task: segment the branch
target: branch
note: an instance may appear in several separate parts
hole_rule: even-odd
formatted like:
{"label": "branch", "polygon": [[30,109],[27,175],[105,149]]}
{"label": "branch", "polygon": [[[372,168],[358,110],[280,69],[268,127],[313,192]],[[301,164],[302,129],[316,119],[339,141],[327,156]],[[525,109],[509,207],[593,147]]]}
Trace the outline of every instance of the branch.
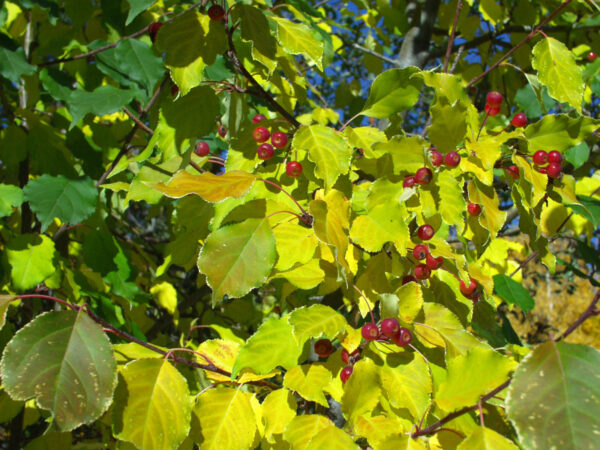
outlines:
{"label": "branch", "polygon": [[458,0],[456,10],[454,21],[452,28],[450,37],[448,42],[448,46],[446,52],[444,65],[443,72],[447,73],[449,61],[456,32],[457,26],[458,21],[462,7],[462,0]]}
{"label": "branch", "polygon": [[299,128],[301,124],[267,92],[247,70],[243,65],[238,56],[233,41],[233,34],[236,28],[234,25],[228,32],[228,40],[230,49],[229,54],[235,66],[240,73],[254,85],[258,92],[258,95],[264,99],[276,110],[291,124],[296,128]]}
{"label": "branch", "polygon": [[135,124],[134,126],[125,138],[123,145],[119,153],[108,168],[102,175],[96,184],[98,189],[106,180],[122,158],[127,152],[130,143],[139,127],[140,129],[143,124],[141,121],[148,113],[158,98],[162,90],[169,79],[167,75],[159,86],[146,106],[142,111],[139,117],[138,121],[134,120]]}
{"label": "branch", "polygon": [[561,334],[555,341],[555,343],[565,338],[575,331],[584,321],[591,317],[598,315],[600,311],[596,309],[596,306],[600,300],[600,290],[598,290],[590,303],[588,307],[570,327]]}
{"label": "branch", "polygon": [[528,41],[550,21],[569,4],[573,0],[565,0],[559,7],[550,14],[533,30],[522,40],[515,46],[505,54],[497,61],[481,74],[474,78],[467,84],[467,88],[475,84],[485,77],[487,74],[496,68],[513,53],[524,44]]}
{"label": "branch", "polygon": [[132,119],[138,127],[142,129],[152,136],[154,133],[152,129],[147,126],[137,117],[130,111],[125,107],[123,109],[126,115]]}
{"label": "branch", "polygon": [[399,65],[398,61],[395,60],[379,53],[369,49],[357,43],[353,43],[352,46],[353,47],[362,51],[366,53],[381,59],[384,61],[394,65],[394,66],[398,66]]}

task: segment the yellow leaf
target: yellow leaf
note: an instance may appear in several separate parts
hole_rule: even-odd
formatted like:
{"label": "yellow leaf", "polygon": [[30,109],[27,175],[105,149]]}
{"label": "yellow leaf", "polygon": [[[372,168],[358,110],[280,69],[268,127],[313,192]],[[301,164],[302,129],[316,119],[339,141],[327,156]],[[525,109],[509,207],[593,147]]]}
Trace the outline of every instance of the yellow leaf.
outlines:
{"label": "yellow leaf", "polygon": [[283,386],[297,393],[306,400],[313,401],[327,408],[328,403],[323,391],[326,386],[330,383],[333,377],[331,372],[323,365],[315,364],[297,366],[289,370],[284,377]]}
{"label": "yellow leaf", "polygon": [[194,194],[198,195],[208,202],[215,203],[231,197],[236,198],[240,198],[247,194],[256,178],[253,174],[241,171],[231,171],[219,176],[213,174],[208,172],[198,175],[193,175],[183,170],[176,173],[167,183],[149,184],[155,189],[172,198],[180,198],[190,194]]}
{"label": "yellow leaf", "polygon": [[349,449],[358,449],[349,436],[340,429],[335,426],[327,417],[321,415],[314,414],[295,417],[288,425],[284,433],[284,438],[291,446],[295,450],[314,450],[319,449],[326,450]]}
{"label": "yellow leaf", "polygon": [[154,296],[157,304],[167,310],[171,315],[174,315],[177,308],[177,292],[173,286],[173,285],[167,282],[162,282],[155,285],[150,289],[150,293]]}
{"label": "yellow leaf", "polygon": [[305,289],[306,290],[314,288],[322,282],[325,276],[325,272],[321,268],[319,259],[311,259],[308,263],[297,266],[290,270],[277,273],[271,278],[285,278],[293,285],[301,289]]}
{"label": "yellow leaf", "polygon": [[300,225],[295,221],[280,223],[273,228],[278,256],[278,260],[274,268],[280,271],[284,271],[288,270],[297,264],[305,264],[309,262],[314,255],[317,248],[318,242],[313,230]]}
{"label": "yellow leaf", "polygon": [[241,449],[251,448],[257,429],[257,423],[255,414],[251,404],[251,394],[232,388],[214,388],[198,395],[196,404],[193,411],[200,426],[201,437],[197,443],[204,450]]}
{"label": "yellow leaf", "polygon": [[360,416],[357,420],[355,426],[355,430],[357,434],[366,438],[370,445],[374,448],[383,448],[378,445],[387,438],[393,435],[410,431],[412,424],[410,421],[396,417],[376,416],[370,417]]}
{"label": "yellow leaf", "polygon": [[293,394],[288,389],[279,389],[272,392],[266,397],[261,406],[262,414],[265,424],[265,438],[270,442],[274,442],[272,436],[276,434],[282,434],[289,423],[296,417],[297,403]]}
{"label": "yellow leaf", "polygon": [[495,238],[505,222],[507,213],[499,209],[499,200],[495,189],[478,182],[476,179],[469,183],[468,188],[469,198],[471,202],[476,203],[482,206],[482,211],[480,216],[478,217],[480,224],[490,232],[491,238]]}
{"label": "yellow leaf", "polygon": [[379,379],[379,369],[371,359],[363,359],[356,363],[352,374],[346,383],[344,389],[344,394],[342,400],[342,411],[350,424],[354,424],[357,418],[365,413],[370,411],[378,404],[381,393],[381,389]]}

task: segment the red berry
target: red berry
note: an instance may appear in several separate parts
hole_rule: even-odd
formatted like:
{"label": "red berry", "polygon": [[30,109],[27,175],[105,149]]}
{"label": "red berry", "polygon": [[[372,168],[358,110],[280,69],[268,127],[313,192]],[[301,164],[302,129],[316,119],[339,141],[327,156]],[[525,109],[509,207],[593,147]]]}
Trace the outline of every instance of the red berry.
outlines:
{"label": "red berry", "polygon": [[433,176],[433,175],[432,171],[428,168],[427,167],[423,167],[423,168],[418,169],[415,176],[416,183],[423,185],[424,185],[428,184],[431,180]]}
{"label": "red berry", "polygon": [[560,163],[554,162],[550,162],[547,167],[547,175],[552,178],[557,178],[561,175],[562,169],[562,167]]}
{"label": "red berry", "polygon": [[445,155],[444,159],[446,166],[453,168],[458,166],[460,162],[461,158],[459,154],[457,152],[453,151],[454,152],[450,152]]}
{"label": "red berry", "polygon": [[262,114],[257,114],[252,118],[252,122],[255,124],[256,124],[264,120],[266,120],[266,117]]}
{"label": "red berry", "polygon": [[524,127],[527,125],[528,121],[526,115],[523,113],[519,113],[514,116],[513,117],[511,123],[514,127]]}
{"label": "red berry", "polygon": [[341,356],[342,361],[346,364],[353,364],[357,361],[360,360],[361,354],[361,350],[362,349],[358,348],[356,350],[349,354],[347,350],[346,349],[342,349]]}
{"label": "red berry", "polygon": [[471,278],[470,279],[468,287],[465,282],[461,280],[460,283],[460,289],[463,294],[464,295],[468,297],[468,296],[473,294],[474,293],[478,286],[477,281]]}
{"label": "red berry", "polygon": [[492,91],[487,94],[486,99],[487,104],[491,107],[498,107],[502,104],[503,98],[502,94],[496,91]]}
{"label": "red berry", "polygon": [[413,256],[418,260],[422,260],[426,258],[429,254],[428,248],[426,245],[422,244],[417,244],[413,250]]}
{"label": "red berry", "polygon": [[467,207],[468,213],[472,216],[478,216],[480,215],[482,210],[481,205],[474,203],[469,203]]}
{"label": "red berry", "polygon": [[214,5],[209,8],[208,13],[209,18],[214,21],[220,21],[224,19],[225,13],[224,9],[220,6],[218,5]]}
{"label": "red berry", "polygon": [[543,174],[547,174],[547,167],[538,167],[537,170],[538,172]]}
{"label": "red berry", "polygon": [[403,182],[403,187],[405,188],[409,188],[414,187],[416,183],[416,179],[415,176],[411,175],[410,175],[406,177],[405,178]]}
{"label": "red berry", "polygon": [[156,41],[157,35],[160,29],[163,25],[163,23],[159,22],[154,22],[149,25],[148,29],[148,33],[153,43]]}
{"label": "red berry", "polygon": [[397,346],[404,347],[408,345],[409,345],[412,340],[412,334],[409,329],[403,327],[398,330],[398,331],[392,338],[394,342]]}
{"label": "red berry", "polygon": [[587,56],[588,61],[591,62],[595,61],[597,57],[597,54],[595,53],[596,52],[590,51]]}
{"label": "red berry", "polygon": [[345,383],[353,373],[353,367],[351,366],[345,366],[340,373],[340,377],[343,383],[345,384]]}
{"label": "red berry", "polygon": [[548,162],[553,163],[562,163],[563,158],[561,153],[557,151],[550,151],[548,154]]}
{"label": "red berry", "polygon": [[253,139],[258,143],[266,142],[269,138],[270,137],[270,133],[268,129],[264,127],[257,127],[253,132]]}
{"label": "red berry", "polygon": [[376,340],[379,336],[379,330],[376,324],[369,322],[370,323],[366,323],[361,329],[361,332],[362,336],[365,340],[370,341]]}
{"label": "red berry", "polygon": [[171,94],[173,97],[177,95],[179,93],[179,89],[177,85],[175,84],[174,83],[171,87]]}
{"label": "red berry", "polygon": [[435,258],[430,253],[426,258],[426,266],[431,270],[436,270],[440,267],[441,267],[444,261],[443,257],[439,257]]}
{"label": "red berry", "polygon": [[505,169],[508,174],[515,180],[519,178],[519,169],[516,165],[512,165]]}
{"label": "red berry", "polygon": [[220,125],[218,129],[218,134],[223,138],[225,137],[227,133],[227,129],[222,125]]}
{"label": "red berry", "polygon": [[207,156],[210,153],[210,149],[209,145],[205,142],[201,141],[196,144],[195,151],[194,149],[195,154],[201,157]]}
{"label": "red berry", "polygon": [[428,268],[426,264],[418,264],[414,269],[414,273],[416,278],[420,280],[424,280],[429,278],[431,274],[431,270]]}
{"label": "red berry", "polygon": [[267,160],[273,157],[274,153],[274,150],[272,145],[268,143],[263,143],[258,147],[257,151],[258,157],[262,160]]}
{"label": "red berry", "polygon": [[330,340],[325,338],[323,338],[315,342],[314,347],[315,353],[322,357],[326,357],[330,355],[333,351],[333,346]]}
{"label": "red berry", "polygon": [[391,337],[399,331],[400,327],[398,320],[394,318],[388,318],[381,321],[381,332],[388,337]]}
{"label": "red berry", "polygon": [[534,164],[539,165],[545,165],[548,161],[548,156],[549,156],[547,152],[543,150],[539,150],[535,152],[533,156],[533,160]]}
{"label": "red berry", "polygon": [[273,146],[279,149],[280,149],[284,148],[287,144],[288,140],[288,138],[286,134],[282,132],[276,132],[272,134],[271,138],[271,142]]}
{"label": "red berry", "polygon": [[426,241],[432,238],[435,233],[435,232],[434,228],[430,225],[429,224],[425,224],[425,225],[420,226],[417,231],[417,235],[422,241]]}
{"label": "red berry", "polygon": [[406,275],[408,276],[404,276],[402,280],[402,285],[404,285],[410,282],[417,282],[418,280],[412,275]]}
{"label": "red berry", "polygon": [[495,107],[489,106],[491,105],[486,104],[485,109],[485,113],[486,111],[487,115],[492,117],[498,115],[500,111],[500,107],[499,106]]}
{"label": "red berry", "polygon": [[431,163],[434,167],[438,167],[442,165],[444,160],[443,156],[440,152],[436,150],[436,147],[431,147],[430,150],[429,158]]}
{"label": "red berry", "polygon": [[299,162],[295,161],[291,161],[287,163],[286,168],[286,172],[288,176],[293,177],[299,177],[302,173],[303,169],[301,164]]}

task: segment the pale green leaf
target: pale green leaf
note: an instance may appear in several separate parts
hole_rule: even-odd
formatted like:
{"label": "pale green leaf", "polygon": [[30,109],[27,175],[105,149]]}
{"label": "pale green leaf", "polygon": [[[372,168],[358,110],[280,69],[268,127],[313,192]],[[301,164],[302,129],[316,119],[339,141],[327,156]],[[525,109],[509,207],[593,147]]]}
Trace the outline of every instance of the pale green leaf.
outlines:
{"label": "pale green leaf", "polygon": [[13,211],[13,208],[20,206],[24,199],[23,191],[17,186],[4,184],[0,184],[0,217],[3,217],[11,215]]}
{"label": "pale green leaf", "polygon": [[514,443],[490,428],[479,427],[466,439],[459,444],[456,450],[518,450],[518,447]]}
{"label": "pale green leaf", "polygon": [[439,189],[440,202],[439,205],[439,211],[445,223],[449,225],[461,226],[464,222],[464,214],[466,210],[466,203],[463,192],[462,185],[457,179],[455,174],[450,171],[446,170],[438,173],[435,178],[435,182]]}
{"label": "pale green leaf", "polygon": [[437,147],[440,152],[444,153],[457,150],[456,148],[466,135],[467,127],[466,116],[466,107],[459,103],[453,106],[445,103],[441,105],[439,101],[430,108],[432,123],[427,129],[428,136],[432,144]]}
{"label": "pale green leaf", "polygon": [[296,416],[297,406],[297,402],[294,395],[288,389],[278,389],[269,393],[261,405],[261,413],[262,417],[265,422],[265,436],[269,441],[273,434],[282,434],[287,426]]}
{"label": "pale green leaf", "polygon": [[350,238],[357,244],[368,252],[377,252],[381,250],[386,242],[393,242],[395,247],[400,254],[404,254],[410,241],[410,234],[405,220],[409,215],[404,205],[396,202],[389,203],[381,203],[366,214],[357,216],[353,222],[350,232]]}
{"label": "pale green leaf", "polygon": [[565,114],[557,115],[545,115],[542,119],[527,126],[525,130],[529,148],[532,153],[540,149],[548,151],[555,150],[562,152],[574,146],[578,145],[589,137],[600,125],[600,120],[587,117],[572,118]]}
{"label": "pale green leaf", "polygon": [[371,359],[363,359],[354,365],[354,369],[352,374],[345,385],[342,401],[342,411],[350,424],[354,423],[358,417],[372,410],[379,403],[379,397],[382,393],[380,378],[380,370]]}
{"label": "pale green leaf", "polygon": [[283,382],[283,386],[292,391],[294,391],[303,398],[309,401],[313,401],[327,408],[329,407],[327,400],[324,394],[324,390],[332,381],[332,374],[324,365],[314,364],[300,365],[292,368],[286,372]]}
{"label": "pale green leaf", "polygon": [[348,173],[352,154],[352,150],[346,143],[342,134],[331,128],[320,125],[313,125],[300,128],[293,137],[292,148],[306,150],[310,160],[316,164],[315,175],[324,181],[326,189],[332,187],[340,175]]}
{"label": "pale green leaf", "polygon": [[575,57],[565,44],[560,41],[550,37],[546,37],[540,41],[534,46],[533,51],[532,67],[537,71],[539,81],[547,87],[549,95],[558,101],[568,103],[581,113],[584,89],[584,84],[582,74],[582,69],[577,63]]}
{"label": "pale green leaf", "polygon": [[16,296],[4,295],[0,295],[0,330],[4,326],[6,318],[6,314],[9,306],[11,302],[17,299],[17,297]]}
{"label": "pale green leaf", "polygon": [[256,373],[261,374],[267,373],[279,366],[289,369],[296,366],[302,349],[295,337],[293,331],[293,327],[288,322],[287,317],[281,318],[271,318],[264,321],[255,334],[250,337],[246,343],[240,350],[232,370],[232,378],[236,378],[242,369],[247,368],[253,369]]}
{"label": "pale green leaf", "polygon": [[119,439],[133,443],[139,448],[151,450],[176,449],[189,433],[192,408],[192,404],[186,379],[181,374],[169,361],[163,358],[153,358],[136,360],[127,364],[121,371],[127,394],[122,404],[118,404],[114,410],[116,430],[116,435]]}
{"label": "pale green leaf", "polygon": [[14,400],[26,401],[34,397],[38,406],[42,409],[50,411],[57,428],[63,431],[69,431],[83,424],[88,424],[97,420],[110,406],[117,380],[116,362],[114,358],[110,342],[99,325],[92,321],[84,311],[76,312],[68,310],[43,313],[17,332],[5,348],[0,366],[4,388]]}
{"label": "pale green leaf", "polygon": [[265,219],[249,219],[243,222],[223,227],[209,235],[204,244],[198,258],[198,269],[207,276],[207,283],[213,289],[212,298],[213,304],[220,302],[225,295],[233,298],[243,296],[253,288],[262,285],[266,280],[274,265],[276,257],[275,239],[272,230]]}
{"label": "pale green leaf", "polygon": [[295,309],[289,316],[289,322],[294,328],[294,332],[299,342],[303,342],[307,339],[312,338],[326,337],[330,339],[334,339],[344,332],[347,323],[345,317],[330,307],[322,304],[316,304],[308,307],[303,307]]}
{"label": "pale green leaf", "polygon": [[361,112],[361,114],[371,117],[380,118],[387,118],[398,112],[411,108],[418,100],[421,88],[423,83],[421,78],[414,75],[420,71],[415,67],[408,67],[401,69],[393,69],[385,71],[376,78],[371,87],[366,103]]}
{"label": "pale green leaf", "polygon": [[319,41],[308,26],[302,23],[295,23],[285,18],[273,16],[269,16],[269,19],[274,21],[277,25],[277,39],[282,48],[288,53],[294,55],[300,54],[313,63],[321,70],[323,70],[322,60],[323,56],[323,43]]}
{"label": "pale green leaf", "polygon": [[294,221],[280,223],[273,228],[277,248],[278,258],[275,268],[280,271],[285,271],[297,264],[305,264],[309,262],[314,255],[317,248],[318,242],[313,230],[300,225]]}
{"label": "pale green leaf", "polygon": [[476,347],[463,354],[451,359],[447,365],[447,377],[440,386],[436,395],[436,402],[439,407],[448,412],[477,403],[480,397],[488,393],[508,379],[508,374],[516,367],[516,363],[509,358],[490,349]]}
{"label": "pale green leaf", "polygon": [[54,242],[48,237],[44,235],[31,235],[27,234],[18,236],[7,244],[5,251],[10,269],[11,280],[14,290],[22,292],[34,287],[52,275],[56,270],[53,263],[55,252]]}

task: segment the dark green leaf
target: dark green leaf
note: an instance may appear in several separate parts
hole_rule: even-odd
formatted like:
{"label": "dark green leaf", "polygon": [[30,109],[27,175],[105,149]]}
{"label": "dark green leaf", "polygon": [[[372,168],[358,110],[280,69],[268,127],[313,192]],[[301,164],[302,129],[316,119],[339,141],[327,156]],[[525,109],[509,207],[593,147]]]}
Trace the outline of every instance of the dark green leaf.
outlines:
{"label": "dark green leaf", "polygon": [[77,180],[72,180],[60,175],[55,177],[48,175],[43,175],[37,179],[31,181],[24,187],[25,200],[29,202],[32,210],[36,213],[42,225],[42,231],[46,230],[55,218],[59,218],[63,222],[71,224],[78,224],[93,214],[95,210],[98,197],[98,192],[92,180],[88,178]]}
{"label": "dark green leaf", "polygon": [[233,10],[237,20],[241,20],[241,27],[242,38],[252,42],[257,50],[266,57],[274,58],[276,50],[276,42],[269,30],[269,24],[265,16],[261,10],[252,6],[243,5],[239,5]]}
{"label": "dark green leaf", "polygon": [[124,39],[115,49],[115,55],[119,65],[119,71],[126,74],[131,79],[140,83],[147,93],[151,94],[155,85],[164,75],[164,70],[161,58],[155,56],[151,48],[145,43],[139,40],[133,39]]}
{"label": "dark green leaf", "polygon": [[575,213],[580,215],[584,217],[590,221],[595,229],[600,223],[600,201],[594,198],[586,196],[577,196],[578,201],[579,200],[580,204],[567,204],[566,206],[572,208]]}
{"label": "dark green leaf", "polygon": [[36,71],[36,67],[29,64],[25,58],[23,50],[11,51],[0,46],[0,74],[14,83],[19,83],[21,75],[33,75]]}
{"label": "dark green leaf", "polygon": [[73,91],[69,100],[69,109],[73,117],[71,127],[72,127],[89,113],[96,115],[102,115],[114,113],[130,102],[135,97],[136,92],[132,90],[123,90],[112,86],[106,85],[98,88],[91,92],[80,90]]}
{"label": "dark green leaf", "polygon": [[502,274],[498,274],[493,276],[494,282],[494,293],[510,304],[513,304],[518,306],[526,313],[533,309],[535,302],[526,289],[519,283],[507,276]]}
{"label": "dark green leaf", "polygon": [[155,0],[128,0],[130,6],[128,15],[126,21],[126,25],[129,25],[138,15],[151,6],[157,1]]}
{"label": "dark green leaf", "polygon": [[40,80],[44,88],[51,95],[57,100],[68,102],[73,91],[73,80],[64,72],[52,67],[48,67],[43,69],[40,73]]}
{"label": "dark green leaf", "polygon": [[45,313],[39,316],[18,332],[5,348],[0,366],[2,375],[3,386],[13,399],[25,401],[35,397],[37,405],[43,409],[51,411],[55,423],[59,430],[69,431],[85,423],[90,423],[98,419],[110,406],[117,379],[116,363],[110,342],[99,325],[94,322],[81,310],[80,312],[68,311],[56,311]]}

